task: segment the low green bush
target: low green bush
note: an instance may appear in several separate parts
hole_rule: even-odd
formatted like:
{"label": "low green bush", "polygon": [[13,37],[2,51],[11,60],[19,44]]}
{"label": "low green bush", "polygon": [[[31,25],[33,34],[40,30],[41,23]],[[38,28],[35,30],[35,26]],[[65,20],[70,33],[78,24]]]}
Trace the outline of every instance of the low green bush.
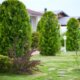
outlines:
{"label": "low green bush", "polygon": [[11,71],[12,63],[13,62],[12,59],[7,56],[0,55],[0,71],[1,73],[10,72]]}
{"label": "low green bush", "polygon": [[28,51],[30,52],[20,57],[8,58],[10,57],[6,56],[0,55],[0,73],[12,73],[21,74],[28,73],[26,74],[31,74],[34,72],[32,71],[38,70],[37,65],[41,64],[40,63],[40,61],[38,60],[30,60],[30,58],[33,51],[34,53],[34,50],[30,51]]}
{"label": "low green bush", "polygon": [[31,44],[32,48],[33,49],[38,49],[39,41],[39,33],[37,32],[33,32],[32,35],[32,46]]}
{"label": "low green bush", "polygon": [[30,58],[33,51],[34,53],[34,50],[30,51],[28,51],[30,52],[20,57],[16,58],[14,58],[13,63],[13,68],[12,66],[13,72],[13,73],[22,74],[26,74],[24,73],[31,74],[33,73],[33,71],[38,70],[37,65],[41,64],[40,63],[40,61],[38,60],[30,60]]}
{"label": "low green bush", "polygon": [[64,46],[64,40],[61,36],[61,46]]}

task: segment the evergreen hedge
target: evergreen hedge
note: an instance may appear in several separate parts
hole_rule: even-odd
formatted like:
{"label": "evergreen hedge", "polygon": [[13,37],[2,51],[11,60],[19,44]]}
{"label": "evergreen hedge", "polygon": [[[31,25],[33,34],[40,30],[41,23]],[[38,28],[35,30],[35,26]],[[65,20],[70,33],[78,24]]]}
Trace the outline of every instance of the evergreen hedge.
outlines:
{"label": "evergreen hedge", "polygon": [[31,44],[31,29],[30,20],[28,14],[28,13],[25,6],[24,5],[24,4],[17,0],[8,0],[4,1],[1,5],[0,14],[0,25],[1,23],[0,30],[0,35],[1,33],[0,40],[0,54],[5,55],[13,56],[12,55],[20,56],[24,54],[28,51],[30,50]]}
{"label": "evergreen hedge", "polygon": [[56,55],[56,54],[60,49],[60,29],[59,31],[60,27],[58,23],[58,20],[56,16],[53,12],[49,11],[50,12],[45,12],[42,17],[38,24],[37,29],[37,30],[39,33],[39,44],[40,54],[45,55],[54,55],[52,56]]}
{"label": "evergreen hedge", "polygon": [[72,18],[68,21],[67,26],[67,50],[70,51],[74,51],[79,49],[79,24],[78,20],[74,19],[76,18]]}
{"label": "evergreen hedge", "polygon": [[32,35],[32,46],[31,44],[32,49],[38,49],[39,43],[39,33],[37,32],[33,32]]}

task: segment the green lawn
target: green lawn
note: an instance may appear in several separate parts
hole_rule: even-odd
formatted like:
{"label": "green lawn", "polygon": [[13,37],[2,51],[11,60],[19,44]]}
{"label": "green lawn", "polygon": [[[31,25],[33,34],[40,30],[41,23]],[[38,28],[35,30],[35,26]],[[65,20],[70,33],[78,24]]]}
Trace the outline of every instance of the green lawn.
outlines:
{"label": "green lawn", "polygon": [[[0,80],[80,80],[80,70],[78,69],[79,70],[75,69],[80,66],[77,66],[76,62],[75,61],[75,56],[71,54],[72,55],[68,55],[66,54],[64,55],[59,55],[54,57],[50,56],[44,56],[36,55],[38,56],[33,56],[32,59],[41,60],[41,64],[42,65],[38,66],[40,70],[39,72],[36,72],[32,75],[19,75],[5,74],[0,74]],[[79,60],[78,65],[80,65],[80,56],[78,56],[78,62]]]}

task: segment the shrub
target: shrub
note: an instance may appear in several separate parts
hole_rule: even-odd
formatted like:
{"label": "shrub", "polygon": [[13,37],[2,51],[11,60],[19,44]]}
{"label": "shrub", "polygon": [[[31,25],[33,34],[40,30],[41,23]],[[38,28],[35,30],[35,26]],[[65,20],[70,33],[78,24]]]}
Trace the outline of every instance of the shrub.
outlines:
{"label": "shrub", "polygon": [[74,19],[76,18],[72,18],[68,21],[67,28],[67,50],[70,51],[74,51],[79,49],[78,37],[79,35],[79,24],[78,20]]}
{"label": "shrub", "polygon": [[60,35],[61,37],[61,46],[64,46],[64,36],[66,36],[66,33],[64,33]]}
{"label": "shrub", "polygon": [[64,46],[64,40],[62,36],[61,39],[61,46]]}
{"label": "shrub", "polygon": [[[21,73],[25,74],[24,73],[32,74],[33,71],[38,70],[37,65],[41,64],[40,63],[40,61],[38,60],[30,60],[30,58],[33,51],[34,53],[34,50],[30,51],[29,50],[29,54],[26,54],[20,57],[16,58],[14,58],[13,63],[13,68],[12,68],[14,73],[16,73],[23,74]],[[27,58],[27,56],[28,56],[28,57]]]}
{"label": "shrub", "polygon": [[32,49],[38,49],[39,41],[39,33],[37,32],[33,32],[32,35]]}
{"label": "shrub", "polygon": [[1,36],[0,37],[0,53],[4,55],[9,55],[10,57],[15,55],[16,56],[20,56],[24,54],[25,52],[26,54],[26,51],[30,50],[31,44],[31,29],[29,17],[25,6],[24,5],[24,4],[17,0],[7,0],[3,2],[1,6],[0,13],[0,23],[2,24],[0,32]]}
{"label": "shrub", "polygon": [[12,67],[12,62],[13,62],[11,58],[10,60],[10,58],[6,56],[0,55],[0,73],[10,72]]}
{"label": "shrub", "polygon": [[58,23],[58,20],[55,14],[51,12],[45,12],[42,17],[38,24],[37,29],[40,35],[39,41],[39,45],[40,53],[43,55],[54,55],[52,56],[56,55],[56,54],[60,49],[60,29],[59,31],[60,27]]}
{"label": "shrub", "polygon": [[31,74],[34,72],[32,71],[38,70],[37,64],[38,66],[40,63],[40,61],[38,60],[30,60],[30,58],[33,51],[34,53],[34,50],[30,51],[29,51],[28,55],[27,53],[22,56],[17,58],[18,57],[12,58],[10,58],[7,56],[0,55],[0,73],[6,73],[4,72],[9,73],[16,73],[21,74],[26,73]]}

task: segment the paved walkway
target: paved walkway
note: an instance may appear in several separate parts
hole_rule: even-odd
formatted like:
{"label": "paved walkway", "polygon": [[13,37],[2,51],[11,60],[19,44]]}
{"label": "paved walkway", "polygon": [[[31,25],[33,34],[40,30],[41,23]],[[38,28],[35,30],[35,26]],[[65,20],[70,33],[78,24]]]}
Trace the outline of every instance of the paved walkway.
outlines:
{"label": "paved walkway", "polygon": [[40,52],[38,51],[36,51],[31,54],[33,55],[39,55]]}

